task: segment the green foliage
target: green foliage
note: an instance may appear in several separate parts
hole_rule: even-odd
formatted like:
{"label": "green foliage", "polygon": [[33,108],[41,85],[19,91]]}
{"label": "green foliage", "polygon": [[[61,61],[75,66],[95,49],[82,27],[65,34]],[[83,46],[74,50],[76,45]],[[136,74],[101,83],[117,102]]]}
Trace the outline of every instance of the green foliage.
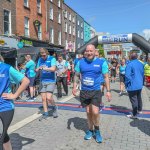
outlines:
{"label": "green foliage", "polygon": [[104,52],[103,46],[100,44],[97,46],[97,49],[99,49],[99,54],[103,56],[104,57],[105,57]]}

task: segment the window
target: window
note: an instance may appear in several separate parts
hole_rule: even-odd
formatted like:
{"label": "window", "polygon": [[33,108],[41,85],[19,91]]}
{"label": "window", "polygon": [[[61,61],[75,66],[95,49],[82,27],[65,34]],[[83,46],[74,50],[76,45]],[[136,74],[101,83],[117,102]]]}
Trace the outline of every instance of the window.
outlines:
{"label": "window", "polygon": [[73,15],[73,19],[72,20],[74,24],[75,22],[75,17]]}
{"label": "window", "polygon": [[71,22],[71,13],[69,13],[69,19]]}
{"label": "window", "polygon": [[29,37],[29,18],[25,17],[24,20],[24,31],[25,29],[24,33],[26,37]]}
{"label": "window", "polygon": [[61,45],[61,31],[59,31],[58,34],[58,45]]}
{"label": "window", "polygon": [[81,33],[81,39],[83,39],[83,30]]}
{"label": "window", "polygon": [[65,40],[65,46],[67,50],[68,48],[68,42],[69,41]]}
{"label": "window", "polygon": [[10,16],[11,18],[10,11],[4,10],[4,34],[11,34],[11,19]]}
{"label": "window", "polygon": [[61,6],[60,0],[58,0],[58,7],[62,7]]}
{"label": "window", "polygon": [[81,26],[83,29],[83,23],[81,21]]}
{"label": "window", "polygon": [[61,15],[62,14],[58,13],[58,23],[61,24]]}
{"label": "window", "polygon": [[24,6],[29,7],[29,3],[28,0],[24,0]]}
{"label": "window", "polygon": [[80,31],[78,29],[78,38],[80,38]]}
{"label": "window", "polygon": [[65,9],[64,13],[66,19],[67,17],[67,11]]}
{"label": "window", "polygon": [[71,25],[69,25],[69,34],[71,34]]}
{"label": "window", "polygon": [[53,20],[53,8],[51,6],[50,11],[50,19]]}
{"label": "window", "polygon": [[80,43],[78,43],[78,48],[80,48]]}
{"label": "window", "polygon": [[78,25],[80,25],[79,19],[78,21]]}
{"label": "window", "polygon": [[50,28],[50,43],[54,43],[54,29],[52,28]]}
{"label": "window", "polygon": [[66,34],[68,30],[67,27],[67,23],[65,21],[65,30]]}
{"label": "window", "polygon": [[37,0],[37,12],[40,13],[41,13],[41,0]]}
{"label": "window", "polygon": [[73,25],[73,35],[75,35],[75,27]]}
{"label": "window", "polygon": [[42,40],[42,30],[41,23],[38,27],[38,39],[41,40]]}

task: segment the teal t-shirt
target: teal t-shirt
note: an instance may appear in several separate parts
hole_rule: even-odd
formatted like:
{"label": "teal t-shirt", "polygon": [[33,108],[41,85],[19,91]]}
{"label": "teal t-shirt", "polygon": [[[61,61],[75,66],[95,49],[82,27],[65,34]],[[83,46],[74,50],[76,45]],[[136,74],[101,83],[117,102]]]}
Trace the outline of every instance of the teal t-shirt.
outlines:
{"label": "teal t-shirt", "polygon": [[35,69],[36,65],[34,61],[33,60],[29,60],[31,61],[27,62],[25,66],[26,70],[27,77],[35,77],[36,75]]}

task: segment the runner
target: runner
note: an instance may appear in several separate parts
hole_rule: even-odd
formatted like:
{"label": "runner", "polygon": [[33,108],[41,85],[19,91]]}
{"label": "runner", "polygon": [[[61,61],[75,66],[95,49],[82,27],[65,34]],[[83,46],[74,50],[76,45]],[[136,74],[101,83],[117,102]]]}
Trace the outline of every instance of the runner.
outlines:
{"label": "runner", "polygon": [[113,59],[111,63],[111,69],[110,67],[111,71],[111,82],[114,81],[115,83],[116,79],[117,67],[118,63],[116,58],[113,58]]}
{"label": "runner", "polygon": [[124,85],[125,81],[125,75],[126,63],[125,65],[126,61],[127,60],[123,59],[122,58],[121,63],[118,67],[119,67],[119,71],[120,83],[120,91],[119,96],[122,96],[123,91],[125,87],[125,83]]}
{"label": "runner", "polygon": [[101,78],[101,74],[103,73],[105,77],[106,84],[107,94],[106,94],[109,101],[110,101],[111,97],[109,81],[108,74],[108,67],[107,63],[102,60],[98,58],[95,58],[95,49],[94,45],[91,45],[91,44],[86,47],[86,58],[84,58],[80,60],[75,68],[76,73],[75,76],[74,81],[72,94],[76,96],[77,89],[76,88],[76,84],[78,83],[81,73],[81,85],[80,98],[81,104],[86,110],[88,123],[89,129],[86,133],[84,139],[87,140],[91,139],[94,135],[96,138],[96,142],[101,143],[102,141],[102,137],[100,133],[99,126],[99,121],[100,117],[99,112],[99,105],[101,101],[101,92],[100,88]]}
{"label": "runner", "polygon": [[[14,112],[14,106],[13,99],[16,99],[27,87],[29,83],[29,81],[23,74],[19,72],[9,65],[8,65],[4,63],[3,62],[2,56],[0,56],[0,81],[1,85],[0,86],[0,121],[3,125],[0,127],[3,128],[2,132],[0,136],[0,150],[3,150],[3,146],[5,150],[12,150],[12,149],[9,137],[7,133],[8,128],[13,118]],[[21,84],[15,93],[13,95],[11,92],[10,84],[11,82],[19,84],[17,83],[21,82]]]}
{"label": "runner", "polygon": [[55,72],[56,70],[56,60],[53,56],[49,56],[49,55],[48,51],[44,48],[41,48],[40,51],[41,58],[39,58],[36,71],[38,71],[37,72],[41,70],[40,80],[40,84],[39,91],[41,95],[42,99],[44,112],[41,119],[47,119],[49,116],[48,111],[48,107],[47,103],[50,102],[52,104],[53,112],[53,116],[54,118],[58,117],[57,108],[57,107],[52,96],[55,88],[56,82]]}

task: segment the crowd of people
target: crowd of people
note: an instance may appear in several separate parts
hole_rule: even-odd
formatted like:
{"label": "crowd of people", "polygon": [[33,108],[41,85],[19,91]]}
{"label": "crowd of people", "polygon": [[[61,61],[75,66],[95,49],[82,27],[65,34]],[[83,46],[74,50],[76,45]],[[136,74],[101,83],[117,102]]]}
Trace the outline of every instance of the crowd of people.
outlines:
{"label": "crowd of people", "polygon": [[[85,108],[87,116],[87,120],[89,129],[86,133],[84,139],[88,140],[95,136],[96,142],[101,143],[103,140],[99,129],[100,123],[100,107],[102,104],[102,97],[106,90],[106,99],[110,102],[112,98],[111,95],[110,82],[115,83],[118,74],[120,81],[120,91],[119,96],[122,96],[122,92],[127,92],[132,106],[132,114],[126,116],[135,119],[137,118],[139,113],[142,113],[142,102],[141,91],[145,80],[146,86],[150,86],[150,57],[147,58],[147,63],[143,59],[141,55],[139,60],[138,55],[134,52],[131,53],[128,60],[124,58],[120,60],[115,59],[117,58],[107,59],[105,58],[96,50],[94,45],[89,44],[86,49],[83,55],[79,54],[75,60],[65,60],[62,55],[54,56],[50,56],[48,50],[44,48],[40,48],[40,57],[38,60],[37,64],[33,61],[30,55],[26,55],[24,64],[18,64],[17,70],[9,65],[5,64],[3,59],[0,55],[0,81],[1,85],[0,92],[0,118],[3,123],[3,133],[1,134],[0,143],[1,149],[10,150],[12,149],[7,131],[10,124],[12,120],[14,112],[14,104],[11,100],[18,98],[24,90],[28,87],[29,95],[29,99],[26,101],[35,101],[36,85],[37,77],[39,80],[38,91],[41,96],[43,107],[43,112],[42,116],[39,120],[49,118],[48,108],[48,104],[51,104],[53,111],[53,117],[56,118],[58,117],[58,110],[57,105],[54,100],[53,95],[56,85],[57,87],[57,99],[63,97],[61,85],[62,84],[65,92],[65,96],[68,96],[68,85],[73,81],[73,85],[72,92],[75,97],[78,89],[80,92],[80,98],[81,106]],[[10,87],[10,83],[18,85],[18,88],[12,93]]]}

